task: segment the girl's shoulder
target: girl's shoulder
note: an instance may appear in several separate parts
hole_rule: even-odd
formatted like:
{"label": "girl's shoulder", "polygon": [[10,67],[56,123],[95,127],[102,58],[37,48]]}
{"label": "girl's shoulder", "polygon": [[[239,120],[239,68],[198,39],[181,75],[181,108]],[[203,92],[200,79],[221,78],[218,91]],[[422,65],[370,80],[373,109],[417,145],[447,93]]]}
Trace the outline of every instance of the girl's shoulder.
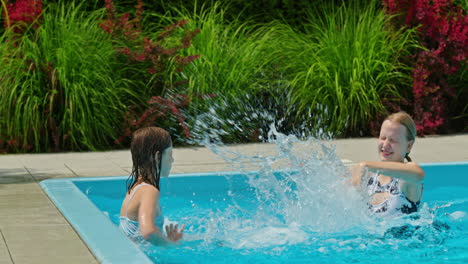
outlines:
{"label": "girl's shoulder", "polygon": [[141,192],[141,195],[144,196],[159,196],[159,191],[154,185],[148,184],[143,184],[143,186],[141,186],[139,192]]}
{"label": "girl's shoulder", "polygon": [[154,185],[147,183],[141,183],[133,187],[132,191],[130,192],[130,196],[137,196],[134,198],[139,199],[139,197],[146,197],[151,196],[149,197],[159,196],[159,191]]}

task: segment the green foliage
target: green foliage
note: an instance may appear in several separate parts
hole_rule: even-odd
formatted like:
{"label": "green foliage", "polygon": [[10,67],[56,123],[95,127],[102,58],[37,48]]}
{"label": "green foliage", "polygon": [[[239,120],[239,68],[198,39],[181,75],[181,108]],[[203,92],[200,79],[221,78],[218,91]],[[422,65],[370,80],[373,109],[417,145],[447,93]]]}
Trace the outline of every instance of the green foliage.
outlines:
{"label": "green foliage", "polygon": [[[258,107],[258,113],[266,109],[273,110],[277,120],[281,119],[286,133],[290,133],[300,126],[306,126],[310,134],[336,136],[361,135],[370,135],[369,122],[386,112],[382,101],[393,101],[399,104],[399,99],[410,91],[409,69],[399,61],[416,45],[410,32],[397,32],[388,27],[388,19],[381,10],[375,7],[375,2],[368,4],[353,3],[336,7],[331,4],[318,5],[309,9],[308,23],[299,30],[283,22],[275,21],[260,25],[247,21],[233,20],[225,23],[224,10],[229,7],[219,5],[209,9],[202,8],[193,12],[184,11],[179,13],[184,17],[189,17],[193,24],[201,29],[201,33],[194,39],[193,46],[189,51],[202,56],[185,71],[191,77],[190,88],[191,94],[205,94],[214,93],[222,96],[223,103],[229,105],[229,111],[222,111],[220,118],[239,120],[241,128],[265,127],[266,120],[254,120],[247,118],[245,122],[238,115],[234,118],[233,113],[244,112],[250,116],[253,108]],[[252,129],[248,129],[243,133],[250,133]]]}
{"label": "green foliage", "polygon": [[[112,37],[112,42],[117,51],[120,77],[129,81],[133,90],[137,91],[138,95],[143,101],[128,104],[128,110],[122,123],[123,133],[114,142],[119,145],[128,145],[132,133],[139,128],[149,126],[158,126],[165,127],[171,132],[179,126],[185,136],[190,138],[190,133],[184,121],[185,117],[181,113],[181,108],[188,108],[191,102],[184,90],[185,84],[188,83],[184,74],[181,74],[186,66],[199,57],[198,55],[191,55],[183,56],[182,51],[190,47],[193,37],[199,33],[199,29],[189,30],[185,27],[187,20],[174,21],[169,22],[161,17],[156,24],[147,18],[159,17],[156,13],[144,11],[143,2],[139,0],[135,6],[134,16],[130,13],[118,13],[113,1],[109,0],[105,4],[106,18],[99,26]],[[177,131],[174,136],[181,134]]]}
{"label": "green foliage", "polygon": [[36,30],[23,35],[13,43],[4,39],[8,37],[8,31],[2,37],[0,47],[0,113],[2,120],[0,127],[0,136],[10,142],[7,148],[15,150],[39,151],[62,150],[99,149],[107,147],[119,134],[119,128],[125,108],[124,100],[128,97],[132,97],[132,92],[126,88],[125,82],[116,75],[115,51],[108,37],[98,25],[103,13],[99,11],[88,14],[80,11],[80,7],[65,1],[55,5],[49,5],[49,9],[43,13],[43,24]]}
{"label": "green foliage", "polygon": [[[192,2],[191,8],[163,6],[164,13],[151,7],[158,6],[155,1],[144,6],[145,12],[137,8],[135,18],[116,16],[113,24],[107,24],[107,29],[123,26],[121,37],[104,32],[105,10],[91,11],[94,6],[101,6],[97,0],[82,7],[56,0],[49,2],[42,18],[41,26],[16,39],[9,39],[12,35],[8,32],[2,33],[0,42],[0,149],[5,148],[9,151],[49,151],[111,148],[115,139],[126,142],[135,122],[157,119],[165,125],[181,123],[181,128],[166,127],[174,133],[188,134],[183,123],[188,123],[195,133],[205,133],[194,126],[200,113],[205,113],[205,119],[217,122],[202,124],[207,131],[219,129],[224,142],[256,141],[261,136],[265,137],[271,123],[275,121],[280,132],[320,135],[337,136],[369,135],[369,122],[386,111],[382,102],[397,102],[410,93],[410,70],[400,61],[416,46],[411,31],[396,31],[389,26],[388,19],[377,6],[377,2],[352,1],[335,7],[333,3],[342,1],[316,2],[299,12],[308,13],[306,22],[275,20],[247,15],[254,2],[238,10],[242,1],[232,1],[225,5],[218,1]],[[161,43],[160,51],[156,50],[166,26],[189,19],[183,28],[178,26]],[[176,49],[161,68],[156,62],[159,55],[172,49]],[[117,12],[134,5],[135,1],[118,1]],[[272,1],[281,6],[303,4],[290,1]],[[283,9],[274,16],[286,18],[293,13]],[[192,39],[196,28],[202,31]],[[188,79],[188,85],[177,81]],[[218,95],[206,101],[207,95]],[[151,97],[153,104],[149,109],[148,101]],[[175,103],[177,98],[182,102],[179,107]]]}
{"label": "green foliage", "polygon": [[192,45],[187,51],[188,54],[200,54],[200,58],[184,70],[186,74],[192,77],[190,85],[190,93],[194,94],[219,93],[234,95],[254,90],[264,82],[269,81],[261,74],[269,64],[269,58],[264,56],[264,51],[267,41],[265,41],[266,36],[253,31],[251,26],[247,23],[240,23],[239,20],[233,20],[229,22],[225,22],[224,17],[224,8],[218,4],[209,9],[203,8],[192,11],[184,10],[180,12],[180,16],[188,18],[191,27],[196,28],[200,28],[201,32],[194,39]]}
{"label": "green foliage", "polygon": [[[277,56],[281,46],[281,31],[284,24],[273,22],[266,25],[257,25],[251,21],[241,23],[239,19],[227,21],[225,17],[225,10],[231,7],[218,2],[210,8],[204,6],[196,7],[190,11],[185,9],[173,11],[179,19],[188,19],[190,27],[201,29],[200,33],[194,38],[191,47],[186,50],[186,54],[200,54],[199,58],[185,68],[183,74],[190,77],[188,91],[195,103],[186,114],[190,116],[187,121],[191,126],[196,121],[197,115],[207,111],[210,107],[216,109],[217,118],[221,122],[215,125],[217,130],[223,130],[223,142],[234,142],[257,141],[258,137],[252,136],[259,134],[258,128],[270,127],[266,120],[253,120],[249,118],[256,112],[263,112],[272,105],[281,104],[281,108],[286,108],[288,104],[283,104],[285,85],[277,85],[282,81]],[[217,97],[206,100],[198,100],[214,93]],[[240,127],[232,126],[232,120],[236,120]],[[204,120],[208,124],[210,120]]]}
{"label": "green foliage", "polygon": [[298,104],[299,114],[309,113],[313,125],[324,129],[335,136],[362,135],[369,135],[368,122],[385,112],[382,100],[398,100],[408,89],[410,84],[409,71],[399,60],[408,54],[409,49],[415,44],[412,37],[411,32],[396,32],[388,27],[388,19],[381,10],[376,8],[374,2],[363,6],[354,1],[337,7],[324,4],[318,9],[311,9],[309,15],[310,22],[305,26],[306,34],[292,34],[288,45],[285,45],[291,59],[287,71],[292,81],[291,95],[294,103]]}

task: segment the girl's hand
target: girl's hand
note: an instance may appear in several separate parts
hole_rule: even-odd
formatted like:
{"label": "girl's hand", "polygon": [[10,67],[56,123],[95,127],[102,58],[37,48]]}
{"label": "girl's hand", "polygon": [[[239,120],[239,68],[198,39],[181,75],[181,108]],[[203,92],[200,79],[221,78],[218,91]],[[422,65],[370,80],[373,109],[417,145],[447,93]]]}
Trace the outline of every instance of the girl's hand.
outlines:
{"label": "girl's hand", "polygon": [[178,231],[178,225],[176,224],[177,225],[170,224],[165,227],[167,236],[170,241],[176,242],[181,239],[182,239],[183,235],[183,231],[185,227],[185,223]]}
{"label": "girl's hand", "polygon": [[351,182],[356,188],[360,189],[361,187],[361,185],[362,177],[367,167],[367,165],[363,162],[360,163],[360,164],[352,166],[351,169],[352,177]]}

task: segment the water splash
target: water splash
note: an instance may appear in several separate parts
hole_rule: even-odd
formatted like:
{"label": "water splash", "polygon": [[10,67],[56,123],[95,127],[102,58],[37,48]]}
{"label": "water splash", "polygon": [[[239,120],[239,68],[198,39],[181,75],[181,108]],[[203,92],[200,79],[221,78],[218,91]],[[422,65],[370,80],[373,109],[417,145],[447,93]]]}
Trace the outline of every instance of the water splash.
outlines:
{"label": "water splash", "polygon": [[[217,234],[207,232],[208,240],[212,237],[226,241],[232,248],[253,247],[269,247],[273,245],[288,245],[302,243],[310,239],[313,233],[329,233],[349,231],[363,226],[370,219],[362,196],[355,190],[349,186],[349,171],[337,155],[332,142],[319,140],[312,137],[302,141],[293,135],[284,135],[275,130],[275,126],[271,125],[267,140],[276,148],[273,152],[266,153],[243,153],[230,147],[218,144],[206,143],[207,147],[220,157],[235,170],[243,172],[248,178],[248,184],[253,189],[257,206],[255,211],[246,213],[243,207],[236,202],[242,199],[239,194],[232,194],[232,205],[226,211],[213,214],[210,230]],[[247,217],[243,218],[235,217],[239,215]],[[252,169],[256,169],[256,173],[252,173]]]}
{"label": "water splash", "polygon": [[[258,96],[252,96],[248,94],[238,96],[234,98],[230,96],[219,94],[215,97],[210,99],[196,109],[190,108],[189,111],[184,111],[183,114],[189,121],[185,124],[190,128],[191,138],[188,139],[177,138],[177,140],[193,145],[204,145],[207,143],[215,143],[219,144],[228,143],[253,142],[268,142],[269,138],[270,124],[274,124],[277,129],[289,135],[293,135],[302,139],[312,136],[319,138],[331,138],[332,134],[325,129],[326,123],[321,121],[312,113],[302,113],[300,117],[297,115],[298,109],[291,108],[289,91],[280,89],[275,92],[275,96],[266,94]],[[314,122],[311,121],[314,116]]]}
{"label": "water splash", "polygon": [[370,215],[366,205],[367,198],[365,192],[358,192],[348,184],[350,177],[348,169],[337,155],[332,142],[311,137],[300,139],[296,136],[279,133],[273,123],[268,133],[268,148],[252,153],[244,153],[239,149],[220,144],[206,143],[207,147],[220,157],[236,171],[243,172],[248,178],[248,184],[253,191],[256,205],[255,210],[248,210],[239,201],[245,198],[242,193],[230,193],[231,204],[227,209],[213,212],[203,235],[205,246],[213,243],[235,249],[265,249],[269,255],[274,247],[276,253],[286,250],[291,246],[299,247],[307,245],[324,254],[360,249],[363,253],[384,251],[402,247],[419,248],[428,243],[443,251],[443,243],[452,236],[454,231],[448,225],[454,219],[463,222],[467,215],[463,211],[447,214],[439,209],[457,204],[457,200],[444,205],[431,207],[425,202],[418,213],[391,218],[381,218]]}
{"label": "water splash", "polygon": [[[267,264],[273,255],[281,263],[296,259],[307,261],[317,260],[325,262],[332,257],[335,263],[349,263],[350,259],[355,262],[372,263],[398,249],[399,255],[392,255],[396,263],[407,263],[408,258],[418,262],[427,262],[434,259],[455,260],[463,255],[467,226],[466,208],[467,199],[439,201],[431,205],[424,203],[418,213],[391,218],[381,218],[369,215],[366,203],[367,198],[350,186],[348,169],[337,155],[332,142],[311,137],[304,139],[279,133],[273,124],[267,135],[268,142],[255,152],[248,153],[240,148],[207,142],[206,146],[231,166],[233,170],[242,172],[246,179],[248,190],[242,191],[231,188],[215,197],[196,199],[198,194],[193,194],[194,200],[189,208],[203,207],[188,213],[180,212],[176,219],[188,225],[183,244],[175,249],[143,248],[158,262],[175,262],[180,255],[188,254],[192,260],[215,259],[220,256],[236,263],[240,263],[257,258]],[[237,179],[227,177],[228,183]],[[224,206],[215,206],[218,201]]]}
{"label": "water splash", "polygon": [[[246,176],[249,189],[247,193],[230,190],[225,198],[228,206],[216,209],[210,207],[177,219],[189,226],[182,249],[194,254],[205,252],[201,259],[232,253],[255,256],[260,254],[277,255],[295,256],[304,252],[308,259],[312,256],[332,256],[337,263],[349,263],[349,253],[357,260],[367,259],[367,263],[373,262],[372,256],[384,255],[398,248],[405,252],[401,262],[406,264],[407,258],[424,256],[425,260],[442,255],[450,246],[443,243],[452,237],[464,237],[467,224],[466,215],[466,201],[460,201],[465,207],[457,208],[457,201],[450,201],[431,208],[426,202],[418,213],[407,216],[385,219],[370,216],[366,204],[368,197],[349,186],[349,171],[338,156],[328,134],[320,125],[303,123],[295,127],[289,127],[291,116],[275,107],[263,107],[256,104],[254,99],[247,96],[241,100],[231,102],[222,98],[202,111],[191,114],[195,121],[189,126],[193,137],[185,143],[205,146],[224,160],[235,171],[240,171]],[[254,153],[247,153],[240,148],[224,145],[223,142],[253,141],[266,142]],[[154,256],[162,256],[159,248],[154,249]],[[172,256],[180,256],[179,247]],[[318,128],[313,131],[309,129],[314,126]],[[447,208],[456,208],[456,212]]]}

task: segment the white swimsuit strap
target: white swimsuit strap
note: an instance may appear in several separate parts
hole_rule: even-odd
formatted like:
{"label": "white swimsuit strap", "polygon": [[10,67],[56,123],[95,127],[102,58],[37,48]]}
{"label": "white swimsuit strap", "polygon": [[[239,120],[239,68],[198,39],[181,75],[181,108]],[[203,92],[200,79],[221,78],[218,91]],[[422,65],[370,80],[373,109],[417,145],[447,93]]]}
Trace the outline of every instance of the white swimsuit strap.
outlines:
{"label": "white swimsuit strap", "polygon": [[129,218],[128,217],[128,208],[130,203],[138,189],[143,186],[149,185],[151,184],[145,183],[141,183],[134,187],[135,188],[131,191],[130,196],[127,202],[125,213],[125,217]]}

